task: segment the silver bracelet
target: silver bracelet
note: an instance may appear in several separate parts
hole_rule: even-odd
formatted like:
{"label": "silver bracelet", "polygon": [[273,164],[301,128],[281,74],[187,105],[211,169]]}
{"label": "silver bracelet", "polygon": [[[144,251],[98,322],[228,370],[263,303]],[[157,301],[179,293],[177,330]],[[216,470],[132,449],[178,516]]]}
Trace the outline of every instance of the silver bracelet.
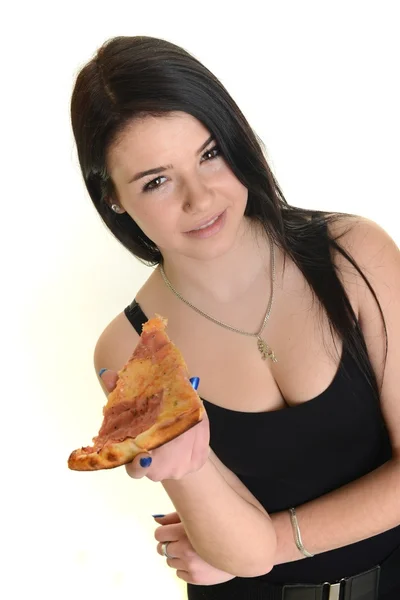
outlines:
{"label": "silver bracelet", "polygon": [[315,556],[308,552],[303,545],[300,531],[297,519],[296,512],[294,508],[290,508],[289,510],[291,521],[295,542],[298,549],[302,554],[308,558]]}

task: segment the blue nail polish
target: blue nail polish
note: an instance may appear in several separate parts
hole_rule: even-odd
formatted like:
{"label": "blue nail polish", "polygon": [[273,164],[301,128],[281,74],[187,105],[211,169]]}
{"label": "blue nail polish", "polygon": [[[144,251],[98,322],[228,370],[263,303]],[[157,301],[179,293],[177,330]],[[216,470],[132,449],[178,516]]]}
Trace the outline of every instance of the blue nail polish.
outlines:
{"label": "blue nail polish", "polygon": [[104,368],[100,370],[98,374],[99,377],[101,377],[104,372],[108,370],[105,368]]}
{"label": "blue nail polish", "polygon": [[140,466],[144,468],[146,468],[150,466],[152,462],[152,458],[150,457],[145,457],[140,459]]}
{"label": "blue nail polish", "polygon": [[191,383],[194,390],[197,390],[199,386],[200,378],[198,377],[193,377],[189,379],[190,383]]}
{"label": "blue nail polish", "polygon": [[156,514],[151,516],[154,518],[161,518],[165,516],[166,515],[160,514]]}

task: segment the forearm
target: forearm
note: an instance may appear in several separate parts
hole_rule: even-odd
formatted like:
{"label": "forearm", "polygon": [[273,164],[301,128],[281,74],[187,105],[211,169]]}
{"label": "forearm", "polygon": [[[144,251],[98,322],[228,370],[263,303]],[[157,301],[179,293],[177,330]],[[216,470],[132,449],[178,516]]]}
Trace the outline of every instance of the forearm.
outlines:
{"label": "forearm", "polygon": [[[312,501],[295,508],[304,546],[311,554],[317,554],[355,543],[383,532],[400,524],[400,461],[393,459],[367,475],[343,487]],[[289,513],[285,511],[271,515],[277,537],[277,548],[274,564],[289,562],[304,558],[295,545]]]}
{"label": "forearm", "polygon": [[179,480],[166,480],[162,482],[180,517],[192,546],[200,557],[212,566],[236,576],[251,577],[266,573],[272,568],[276,549],[276,538],[274,529],[268,515],[239,496],[227,483],[211,461],[207,460],[204,466],[198,471]]}

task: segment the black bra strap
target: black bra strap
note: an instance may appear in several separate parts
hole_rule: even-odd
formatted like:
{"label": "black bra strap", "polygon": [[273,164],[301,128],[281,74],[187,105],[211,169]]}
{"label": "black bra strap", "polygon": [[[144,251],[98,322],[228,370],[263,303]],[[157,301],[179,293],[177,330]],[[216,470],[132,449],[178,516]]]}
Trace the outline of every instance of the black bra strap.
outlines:
{"label": "black bra strap", "polygon": [[138,334],[141,335],[142,331],[142,327],[144,323],[148,320],[147,316],[144,314],[139,304],[134,300],[129,306],[124,309],[124,313]]}

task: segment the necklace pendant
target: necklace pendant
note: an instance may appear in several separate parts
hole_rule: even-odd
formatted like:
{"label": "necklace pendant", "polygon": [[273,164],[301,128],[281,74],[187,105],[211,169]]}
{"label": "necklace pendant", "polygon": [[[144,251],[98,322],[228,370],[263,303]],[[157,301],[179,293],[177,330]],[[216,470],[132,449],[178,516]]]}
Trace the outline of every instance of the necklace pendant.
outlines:
{"label": "necklace pendant", "polygon": [[261,355],[262,359],[262,360],[266,360],[268,357],[272,362],[276,363],[277,359],[274,352],[261,337],[258,337],[258,349]]}

